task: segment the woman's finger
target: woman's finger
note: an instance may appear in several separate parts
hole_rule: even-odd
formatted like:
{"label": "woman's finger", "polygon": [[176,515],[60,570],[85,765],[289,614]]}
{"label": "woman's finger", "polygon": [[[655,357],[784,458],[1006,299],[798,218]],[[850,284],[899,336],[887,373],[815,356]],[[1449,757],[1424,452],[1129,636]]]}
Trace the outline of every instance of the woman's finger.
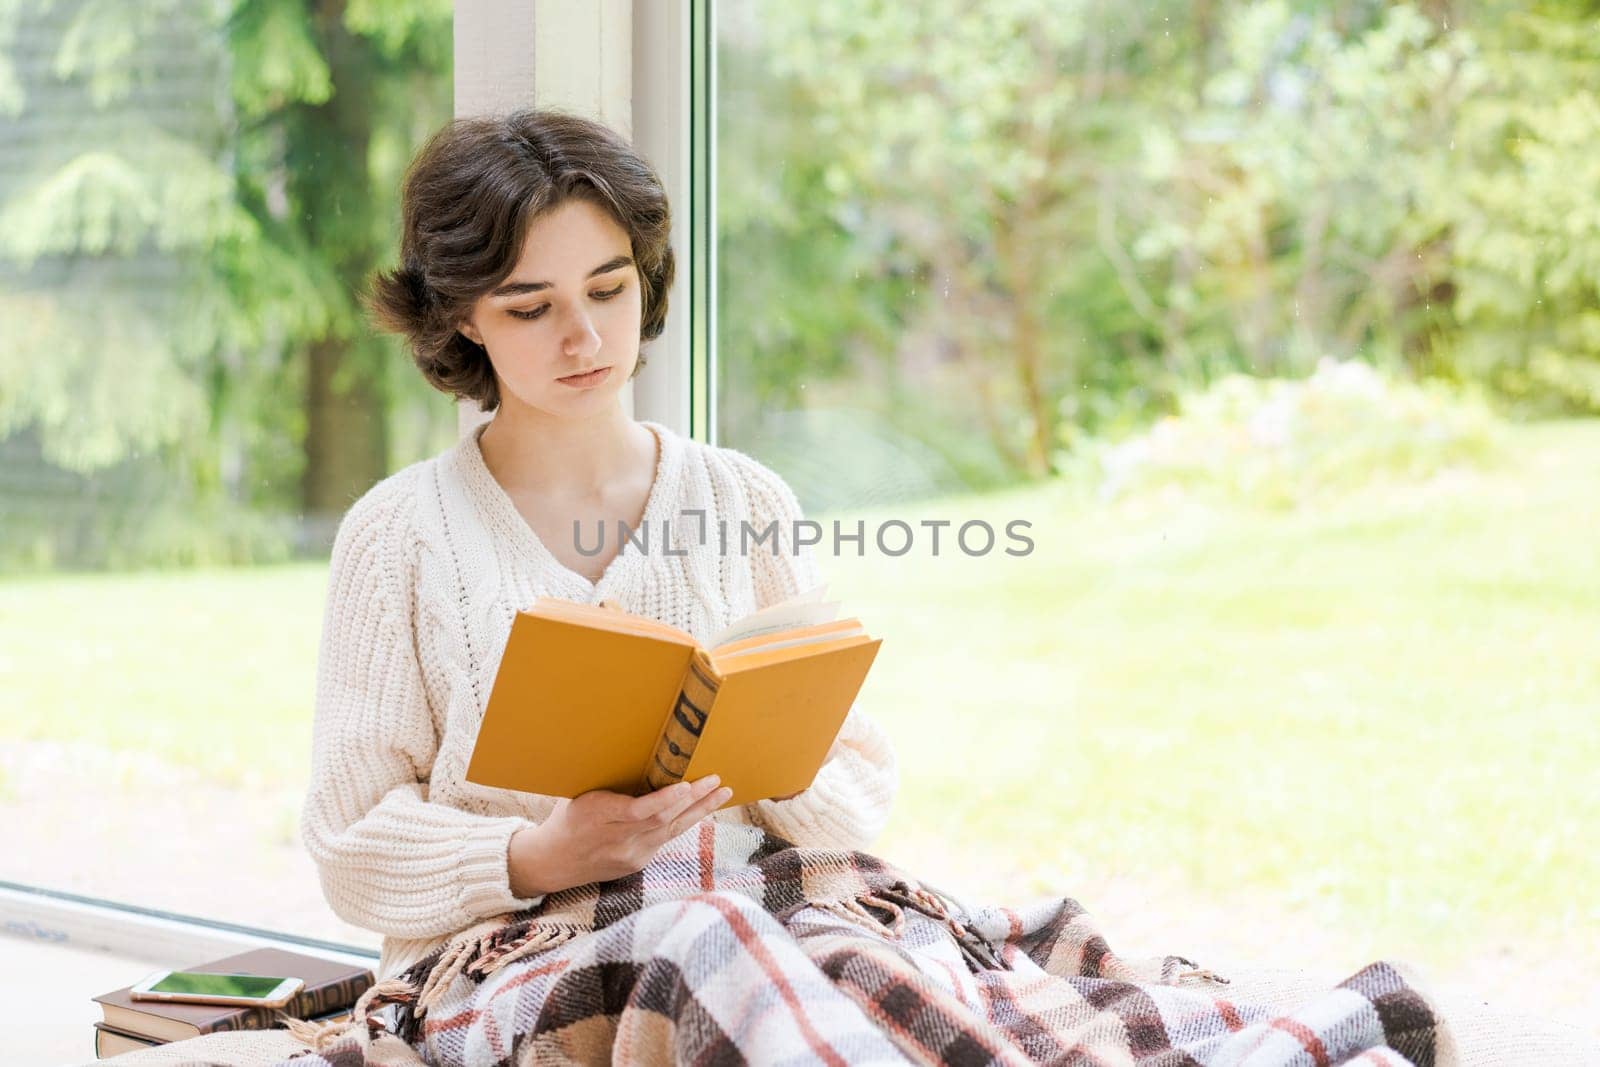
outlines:
{"label": "woman's finger", "polygon": [[573,816],[587,821],[606,822],[629,821],[632,805],[639,799],[626,794],[608,790],[601,789],[590,791],[570,800],[563,799],[558,802],[557,811],[561,810],[561,805],[567,804]]}
{"label": "woman's finger", "polygon": [[695,823],[725,802],[732,792],[728,787],[719,787],[720,779],[708,775],[709,783],[706,778],[697,782],[693,801],[685,807],[683,811],[674,814],[668,828],[675,831],[670,836],[674,836],[684,828]]}
{"label": "woman's finger", "polygon": [[732,791],[725,786],[714,791],[688,807],[685,811],[678,815],[664,828],[662,841],[671,840],[722,806],[731,797]]}
{"label": "woman's finger", "polygon": [[627,806],[620,821],[646,822],[653,821],[664,824],[675,818],[692,803],[703,797],[718,785],[720,780],[715,774],[692,782],[679,782],[636,798]]}
{"label": "woman's finger", "polygon": [[616,822],[641,822],[661,817],[671,817],[693,800],[692,783],[678,782],[635,798],[620,806],[616,815]]}

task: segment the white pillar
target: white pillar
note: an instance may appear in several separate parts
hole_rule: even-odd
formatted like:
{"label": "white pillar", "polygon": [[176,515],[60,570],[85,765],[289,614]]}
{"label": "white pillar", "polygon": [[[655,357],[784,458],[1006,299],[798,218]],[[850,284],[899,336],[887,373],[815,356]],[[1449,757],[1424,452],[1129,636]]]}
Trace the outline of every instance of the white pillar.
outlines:
{"label": "white pillar", "polygon": [[673,213],[672,245],[676,262],[676,278],[669,296],[669,312],[664,333],[647,347],[648,365],[634,383],[635,414],[670,427],[687,437],[691,432],[691,267],[690,252],[691,181],[690,0],[635,0],[633,30],[633,143],[662,178]]}
{"label": "white pillar", "polygon": [[[531,106],[555,108],[597,119],[632,139],[633,45],[634,10],[631,0],[457,0],[454,13],[454,114],[458,117],[501,114]],[[458,427],[463,434],[490,417],[465,401],[458,406]],[[621,398],[628,411],[634,411],[633,386],[631,382]],[[646,374],[656,371],[653,357]]]}

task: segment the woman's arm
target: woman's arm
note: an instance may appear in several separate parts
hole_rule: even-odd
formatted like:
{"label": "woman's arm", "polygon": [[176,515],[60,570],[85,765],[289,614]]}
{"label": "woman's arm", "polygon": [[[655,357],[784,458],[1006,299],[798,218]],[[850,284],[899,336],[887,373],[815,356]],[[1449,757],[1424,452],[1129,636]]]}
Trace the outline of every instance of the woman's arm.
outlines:
{"label": "woman's arm", "polygon": [[481,816],[428,800],[427,784],[438,745],[415,645],[406,587],[409,490],[397,477],[358,501],[342,522],[333,549],[318,670],[311,779],[301,819],[302,838],[319,871],[324,894],[335,913],[348,922],[391,936],[413,939],[448,935],[486,916],[533,906],[540,898],[515,898],[508,881],[508,844],[513,834],[534,824],[522,818]]}
{"label": "woman's arm", "polygon": [[[749,806],[753,819],[777,835],[801,847],[867,849],[886,825],[899,782],[895,753],[887,734],[856,705],[852,707],[826,761],[811,786],[791,799],[757,801]],[[794,523],[803,517],[797,498],[782,478],[747,456],[738,454],[752,520],[758,531],[777,520],[779,552],[775,555],[765,546],[752,548],[751,564],[757,610],[816,586],[822,578],[809,545],[795,552]]]}

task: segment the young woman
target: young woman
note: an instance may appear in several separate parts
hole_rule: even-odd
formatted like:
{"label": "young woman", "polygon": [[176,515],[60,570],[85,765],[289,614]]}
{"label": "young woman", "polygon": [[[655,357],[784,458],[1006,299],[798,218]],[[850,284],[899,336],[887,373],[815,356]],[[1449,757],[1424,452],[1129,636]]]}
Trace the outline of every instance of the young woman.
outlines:
{"label": "young woman", "polygon": [[[485,917],[534,907],[547,893],[637,874],[662,845],[706,818],[763,827],[793,843],[864,849],[884,826],[896,785],[895,759],[885,734],[854,710],[813,787],[792,798],[724,808],[728,792],[711,778],[638,797],[598,791],[569,801],[472,785],[463,776],[513,615],[541,595],[617,606],[707,637],[742,616],[817,584],[814,561],[791,543],[797,500],[779,476],[739,451],[705,446],[625,413],[620,393],[642,366],[641,345],[662,333],[674,269],[668,204],[658,179],[625,141],[597,123],[558,114],[526,113],[508,119],[457,122],[432,140],[415,161],[406,184],[400,268],[377,279],[372,305],[380,322],[408,339],[420,370],[435,386],[495,413],[449,452],[390,476],[350,508],[336,538],[320,664],[312,782],[303,813],[303,836],[336,913],[385,936],[380,971],[389,976],[430,953],[442,939]],[[781,543],[744,554],[697,542],[699,510],[708,530],[777,521]],[[617,523],[673,532],[673,555],[617,544]],[[599,556],[580,553],[575,524],[591,552],[597,523],[607,533]]]}
{"label": "young woman", "polygon": [[[384,934],[379,979],[349,1027],[295,1028],[316,1050],[293,1065],[657,1062],[1004,1063],[1578,1063],[1592,1046],[1573,1034],[1463,1013],[1449,1028],[1403,967],[1376,962],[1337,984],[1286,970],[1232,982],[1179,956],[1128,959],[1112,952],[1073,900],[971,910],[865,851],[883,828],[896,787],[895,757],[884,733],[854,708],[815,783],[797,795],[732,808],[714,779],[634,797],[598,791],[569,801],[471,785],[464,772],[513,616],[540,595],[616,605],[707,637],[740,616],[817,584],[815,560],[792,542],[797,500],[779,476],[739,451],[705,446],[624,413],[619,392],[641,367],[640,346],[661,333],[673,270],[667,201],[651,169],[613,132],[577,117],[529,112],[451,124],[418,155],[406,183],[400,268],[378,279],[372,303],[379,322],[407,337],[421,372],[437,387],[494,413],[450,450],[382,481],[348,511],[333,551],[318,676],[312,775],[302,829],[331,907],[346,920]],[[706,528],[779,525],[779,551],[732,552],[675,538],[673,554],[609,543],[598,557],[578,551],[573,524],[654,528],[699,510]],[[267,1062],[305,1048],[283,1034],[216,1035],[147,1055],[138,1062]],[[1465,1060],[1456,1044],[1464,1021],[1477,1035]]]}

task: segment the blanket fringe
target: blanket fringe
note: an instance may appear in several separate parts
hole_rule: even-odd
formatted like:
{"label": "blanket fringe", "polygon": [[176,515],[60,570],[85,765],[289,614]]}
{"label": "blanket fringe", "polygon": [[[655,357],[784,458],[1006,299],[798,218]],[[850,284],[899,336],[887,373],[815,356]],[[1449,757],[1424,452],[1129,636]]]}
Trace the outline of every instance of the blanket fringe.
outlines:
{"label": "blanket fringe", "polygon": [[466,966],[477,959],[487,947],[490,934],[476,937],[460,939],[449,944],[429,970],[417,995],[415,1013],[419,1019],[427,1014]]}
{"label": "blanket fringe", "polygon": [[283,1024],[297,1039],[319,1051],[354,1033],[370,1042],[388,1031],[383,1021],[373,1017],[378,1010],[391,1005],[397,1006],[394,1036],[404,1041],[416,1041],[427,1013],[444,1000],[456,978],[464,974],[477,983],[516,959],[565,943],[584,931],[571,923],[508,922],[510,916],[502,915],[483,920],[404,972],[371,986],[358,1001],[348,1021],[320,1023],[282,1017]]}
{"label": "blanket fringe", "polygon": [[321,1051],[351,1028],[351,1021],[319,1022],[308,1021],[286,1016],[282,1020],[284,1026],[294,1038],[315,1051]]}
{"label": "blanket fringe", "polygon": [[412,983],[400,978],[390,978],[368,988],[356,1002],[349,1019],[329,1022],[317,1022],[282,1016],[283,1025],[295,1038],[315,1050],[321,1051],[352,1032],[364,1030],[369,1037],[383,1029],[382,1023],[371,1017],[376,1011],[389,1004],[410,1002],[416,996]]}
{"label": "blanket fringe", "polygon": [[543,924],[529,930],[524,937],[507,941],[493,946],[478,960],[468,967],[468,973],[479,978],[484,978],[511,963],[529,955],[562,945],[584,933],[579,927],[569,924]]}
{"label": "blanket fringe", "polygon": [[898,881],[887,891],[901,905],[912,908],[944,925],[956,942],[969,969],[975,974],[985,970],[1011,970],[993,944],[986,939],[961,915],[953,914],[952,909],[957,907],[954,901],[923,886]]}
{"label": "blanket fringe", "polygon": [[[1219,984],[1231,984],[1231,979],[1209,969],[1200,967],[1196,962],[1181,956],[1172,955],[1164,957],[1159,980],[1164,984],[1175,984],[1186,979],[1195,978]],[[1177,969],[1180,964],[1189,969],[1183,970]]]}
{"label": "blanket fringe", "polygon": [[963,919],[951,913],[951,903],[943,896],[903,881],[838,901],[816,901],[813,905],[865,927],[891,940],[899,939],[904,926],[904,911],[909,908],[943,925],[955,940],[969,969],[975,973],[984,970],[1010,970],[995,948]]}
{"label": "blanket fringe", "polygon": [[524,922],[495,928],[474,936],[463,936],[450,943],[428,969],[416,999],[414,1014],[420,1020],[445,996],[457,977],[464,974],[478,983],[515,960],[563,944],[579,935],[581,929],[571,924]]}

